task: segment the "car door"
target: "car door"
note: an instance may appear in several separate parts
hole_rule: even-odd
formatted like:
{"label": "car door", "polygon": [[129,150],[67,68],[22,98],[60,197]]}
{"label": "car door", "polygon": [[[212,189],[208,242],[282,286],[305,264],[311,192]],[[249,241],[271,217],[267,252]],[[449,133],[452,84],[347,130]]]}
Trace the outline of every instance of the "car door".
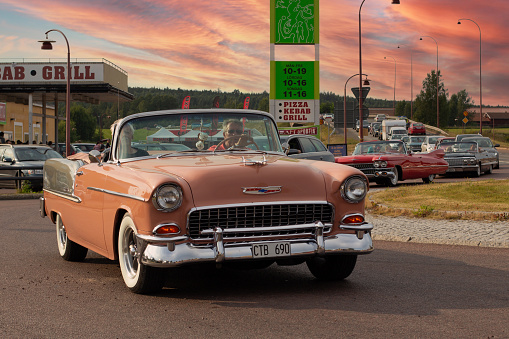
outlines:
{"label": "car door", "polygon": [[334,156],[326,147],[321,141],[315,138],[310,138],[311,142],[316,149],[318,154],[319,154],[320,160],[324,161],[335,162],[335,160]]}
{"label": "car door", "polygon": [[[9,177],[16,176],[17,170],[6,170],[5,168],[12,166],[15,166],[15,156],[12,148],[8,147],[4,147],[0,154],[0,165],[3,169],[0,169],[0,176]],[[7,180],[2,180],[1,183],[2,187],[13,187],[14,181]]]}
{"label": "car door", "polygon": [[289,155],[290,157],[300,159],[307,159],[320,160],[320,155],[318,154],[316,149],[312,143],[308,138],[295,136],[296,137],[292,137],[287,141],[291,149],[296,149],[300,151],[300,153],[296,154]]}

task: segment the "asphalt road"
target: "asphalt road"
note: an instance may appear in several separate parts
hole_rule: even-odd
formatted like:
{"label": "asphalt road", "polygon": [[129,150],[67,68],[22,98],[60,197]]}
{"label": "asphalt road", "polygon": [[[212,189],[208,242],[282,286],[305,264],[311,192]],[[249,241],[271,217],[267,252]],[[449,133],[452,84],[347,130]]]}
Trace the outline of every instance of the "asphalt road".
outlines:
{"label": "asphalt road", "polygon": [[417,244],[392,242],[375,242],[376,249],[372,254],[359,257],[357,268],[348,280],[341,282],[320,282],[315,280],[304,265],[288,267],[273,266],[260,271],[218,270],[207,265],[168,271],[167,287],[157,296],[142,296],[133,294],[123,285],[118,264],[91,253],[83,263],[65,262],[58,256],[54,226],[48,219],[39,218],[37,200],[0,201],[2,244],[0,251],[3,261],[0,273],[0,332],[3,338],[91,338],[159,338],[163,337],[206,338],[230,337],[243,338],[335,338],[339,337],[376,338],[438,337],[443,338],[509,338],[509,249]]}

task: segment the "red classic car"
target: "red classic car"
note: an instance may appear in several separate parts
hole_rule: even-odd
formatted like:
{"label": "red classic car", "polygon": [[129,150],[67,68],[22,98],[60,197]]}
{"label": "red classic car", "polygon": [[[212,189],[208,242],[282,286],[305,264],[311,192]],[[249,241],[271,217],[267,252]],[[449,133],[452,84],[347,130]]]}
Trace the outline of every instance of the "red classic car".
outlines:
{"label": "red classic car", "polygon": [[380,185],[396,186],[399,181],[410,179],[422,178],[424,183],[429,183],[433,181],[436,175],[445,173],[448,168],[448,163],[444,159],[444,154],[443,150],[438,150],[428,153],[412,153],[406,149],[405,145],[402,141],[396,140],[380,141],[364,142],[357,144],[352,156],[336,157],[336,163],[348,165],[359,169],[371,180]]}
{"label": "red classic car", "polygon": [[[65,261],[83,261],[89,249],[110,259],[118,259],[123,280],[129,289],[136,293],[151,293],[164,287],[166,268],[205,262],[215,263],[218,267],[231,265],[244,268],[262,268],[273,264],[294,265],[306,262],[312,274],[319,279],[336,280],[347,278],[355,267],[358,255],[370,253],[373,249],[370,233],[373,225],[364,220],[364,201],[368,188],[368,180],[362,172],[354,168],[323,161],[295,159],[287,156],[281,145],[275,121],[269,113],[244,109],[237,110],[217,109],[195,110],[186,109],[133,114],[123,119],[114,126],[111,151],[101,154],[93,149],[87,158],[47,160],[44,167],[44,196],[41,200],[41,216],[47,216],[56,226],[58,252]],[[159,145],[173,145],[172,148],[150,147]]]}
{"label": "red classic car", "polygon": [[409,135],[425,135],[426,133],[426,129],[423,123],[418,122],[414,122],[409,125],[408,132]]}

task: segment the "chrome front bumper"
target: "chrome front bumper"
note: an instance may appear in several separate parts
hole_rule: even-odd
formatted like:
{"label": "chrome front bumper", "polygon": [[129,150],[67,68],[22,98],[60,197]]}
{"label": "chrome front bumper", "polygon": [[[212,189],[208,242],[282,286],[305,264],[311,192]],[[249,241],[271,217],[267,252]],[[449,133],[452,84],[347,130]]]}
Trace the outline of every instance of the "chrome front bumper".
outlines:
{"label": "chrome front bumper", "polygon": [[222,233],[229,230],[223,230],[218,227],[208,232],[212,232],[214,236],[212,245],[197,246],[190,243],[188,236],[180,236],[172,238],[166,238],[151,236],[137,235],[137,245],[136,256],[140,257],[142,263],[148,266],[163,267],[172,267],[201,262],[215,262],[219,264],[225,261],[242,260],[253,260],[252,245],[257,244],[264,244],[272,242],[290,242],[291,254],[287,256],[274,258],[279,259],[294,257],[308,257],[341,254],[366,254],[374,251],[370,232],[374,225],[368,223],[356,226],[346,225],[340,225],[340,228],[345,229],[355,230],[357,234],[338,234],[330,236],[324,236],[322,223],[317,223],[314,239],[283,239],[271,241],[258,241],[238,243],[224,243]]}

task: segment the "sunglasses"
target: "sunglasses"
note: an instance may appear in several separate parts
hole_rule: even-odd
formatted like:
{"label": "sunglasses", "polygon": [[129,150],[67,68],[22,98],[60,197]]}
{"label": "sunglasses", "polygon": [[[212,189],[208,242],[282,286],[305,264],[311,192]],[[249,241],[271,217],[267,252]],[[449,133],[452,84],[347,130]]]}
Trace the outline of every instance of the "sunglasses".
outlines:
{"label": "sunglasses", "polygon": [[242,130],[238,129],[231,129],[226,132],[229,134],[242,134],[243,132]]}

